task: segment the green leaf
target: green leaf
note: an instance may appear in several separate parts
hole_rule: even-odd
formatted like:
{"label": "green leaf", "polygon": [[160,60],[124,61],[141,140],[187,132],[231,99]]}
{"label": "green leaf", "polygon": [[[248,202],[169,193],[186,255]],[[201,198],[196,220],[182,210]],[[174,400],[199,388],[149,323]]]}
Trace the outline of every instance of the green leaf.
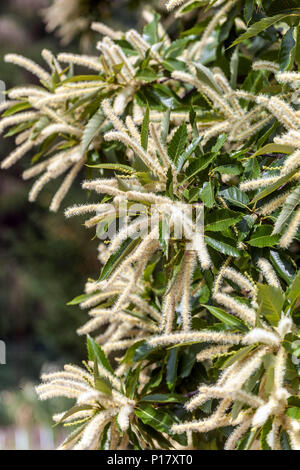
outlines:
{"label": "green leaf", "polygon": [[133,362],[133,359],[136,351],[143,343],[144,345],[144,340],[140,340],[135,343],[128,348],[124,357],[121,362],[122,364],[125,363],[129,363]]}
{"label": "green leaf", "polygon": [[254,11],[255,4],[255,0],[247,0],[245,1],[244,10],[244,18],[247,25],[250,21],[252,17],[252,15]]}
{"label": "green leaf", "polygon": [[255,223],[254,219],[249,215],[247,215],[243,217],[241,221],[237,223],[236,228],[238,232],[238,240],[241,241],[248,237],[249,234]]}
{"label": "green leaf", "polygon": [[298,29],[295,27],[290,27],[285,34],[282,39],[279,54],[279,60],[280,70],[283,71],[287,70],[291,70],[294,64],[295,57],[296,53],[297,40],[298,36]]}
{"label": "green leaf", "polygon": [[90,410],[95,409],[94,406],[85,404],[86,405],[77,405],[68,410],[62,417],[55,425],[56,426],[62,423],[68,418],[74,414],[75,414],[81,411]]}
{"label": "green leaf", "polygon": [[28,109],[32,108],[32,106],[30,103],[26,102],[22,103],[19,103],[11,107],[4,112],[1,117],[3,118],[6,117],[13,115],[18,112]]}
{"label": "green leaf", "polygon": [[179,157],[177,160],[177,165],[176,163],[177,169],[180,172],[184,164],[189,158],[193,153],[195,150],[199,145],[202,139],[202,136],[194,139],[191,143],[186,149]]}
{"label": "green leaf", "polygon": [[110,427],[112,423],[110,422],[108,422],[104,428],[103,432],[101,434],[101,439],[99,447],[100,450],[107,450],[108,442],[108,432]]}
{"label": "green leaf", "polygon": [[273,420],[272,418],[268,418],[263,427],[261,433],[261,440],[260,438],[261,446],[262,450],[271,450],[271,448],[268,444],[267,441],[267,437],[270,432],[272,428],[272,424]]}
{"label": "green leaf", "polygon": [[280,178],[274,183],[270,185],[265,189],[261,191],[255,196],[251,202],[255,203],[267,196],[278,189],[279,188],[286,183],[291,180],[292,176],[299,170],[296,169],[290,173]]}
{"label": "green leaf", "polygon": [[141,370],[141,364],[137,366],[139,367],[133,368],[129,368],[127,373],[125,382],[126,394],[129,398],[133,399],[136,394],[137,389],[139,385],[139,378]]}
{"label": "green leaf", "polygon": [[12,127],[5,135],[4,137],[6,138],[11,137],[33,126],[36,121],[36,118],[35,120],[31,120],[24,123],[22,123]]}
{"label": "green leaf", "polygon": [[180,70],[185,71],[186,66],[184,62],[180,60],[173,58],[168,58],[170,59],[165,59],[162,63],[163,67],[168,71],[171,72]]}
{"label": "green leaf", "polygon": [[273,246],[277,244],[281,236],[277,235],[272,235],[272,230],[273,230],[272,226],[268,225],[262,225],[258,227],[257,228],[252,236],[248,242],[249,245],[262,248],[264,247]]}
{"label": "green leaf", "polygon": [[141,145],[144,150],[147,150],[148,146],[149,130],[149,120],[150,112],[149,107],[147,107],[143,121],[141,131]]}
{"label": "green leaf", "polygon": [[83,431],[86,425],[86,423],[85,423],[75,429],[74,431],[69,434],[67,438],[63,441],[62,445],[66,445],[70,443],[75,440],[76,443],[76,437],[78,441],[80,435]]}
{"label": "green leaf", "polygon": [[156,81],[157,79],[157,74],[152,68],[148,67],[144,67],[136,73],[135,77],[139,79],[140,80],[150,83]]}
{"label": "green leaf", "polygon": [[118,171],[125,173],[129,173],[131,174],[135,173],[135,170],[130,167],[130,166],[122,164],[116,163],[101,163],[103,164],[91,165],[86,165],[87,167],[97,169],[104,169]]}
{"label": "green leaf", "polygon": [[216,209],[207,216],[205,220],[205,230],[210,231],[222,231],[239,222],[243,217],[243,215],[237,212],[232,211],[228,209]]}
{"label": "green leaf", "polygon": [[265,18],[264,18],[250,26],[245,33],[244,33],[240,36],[232,43],[231,47],[232,47],[240,43],[245,40],[258,35],[260,33],[265,30],[271,26],[288,17],[289,15],[285,13],[283,13],[271,17]]}
{"label": "green leaf", "polygon": [[199,193],[199,196],[202,201],[206,207],[211,208],[214,206],[215,202],[213,187],[213,186],[210,180],[209,182],[205,182],[202,188]]}
{"label": "green leaf", "polygon": [[139,443],[139,440],[135,433],[129,428],[127,431],[129,439],[130,439],[130,442],[133,446],[135,451],[136,450],[142,450],[142,449]]}
{"label": "green leaf", "polygon": [[196,357],[199,352],[200,352],[201,348],[201,344],[196,344],[194,345],[185,347],[182,351],[181,353],[179,370],[179,374],[182,379],[189,377],[194,366],[196,362]]}
{"label": "green leaf", "polygon": [[217,157],[217,155],[224,145],[226,141],[228,136],[224,133],[219,135],[215,144],[212,148],[211,150]]}
{"label": "green leaf", "polygon": [[265,155],[273,153],[288,154],[290,154],[294,152],[294,148],[290,146],[286,145],[271,143],[270,143],[261,148],[253,154],[250,158],[252,159],[257,157],[258,156]]}
{"label": "green leaf", "polygon": [[262,284],[258,284],[258,302],[260,309],[261,314],[266,318],[271,325],[277,326],[278,323],[281,317],[281,314],[285,299],[284,295],[280,289],[270,285]]}
{"label": "green leaf", "polygon": [[140,345],[136,350],[133,359],[134,363],[135,362],[141,361],[147,359],[147,357],[154,352],[156,348],[151,347],[146,341],[143,341]]}
{"label": "green leaf", "polygon": [[167,434],[172,435],[171,429],[173,424],[176,424],[177,422],[173,415],[164,411],[160,408],[161,409],[156,409],[150,405],[146,404],[140,404],[138,409],[135,410],[135,414],[140,418],[143,423],[148,425],[152,427],[156,430]]}
{"label": "green leaf", "polygon": [[132,250],[136,245],[138,241],[139,240],[133,240],[129,237],[121,246],[117,251],[116,253],[112,254],[103,268],[99,279],[99,282],[104,280],[108,278],[109,276],[123,260]]}
{"label": "green leaf", "polygon": [[270,260],[272,263],[275,269],[281,278],[285,280],[288,284],[290,284],[294,277],[295,273],[295,271],[291,263],[290,263],[285,259],[283,255],[282,255],[276,251],[270,250]]}
{"label": "green leaf", "polygon": [[296,407],[300,408],[300,397],[296,395],[295,395],[288,397],[288,405],[292,407]]}
{"label": "green leaf", "polygon": [[154,45],[155,44],[159,41],[158,36],[158,23],[160,19],[160,15],[156,13],[154,13],[154,17],[152,21],[151,22],[146,24],[143,31],[144,40],[150,45]]}
{"label": "green leaf", "polygon": [[168,154],[171,160],[176,164],[186,145],[187,141],[187,127],[186,123],[183,123],[177,130],[174,135],[168,147]]}
{"label": "green leaf", "polygon": [[287,198],[279,215],[276,221],[273,232],[274,234],[281,233],[282,230],[287,220],[292,214],[299,203],[300,197],[300,185],[296,187],[296,188]]}
{"label": "green leaf", "polygon": [[193,2],[188,2],[188,4],[187,5],[183,5],[180,10],[180,16],[183,14],[187,13],[195,9],[208,4],[209,2],[209,0],[196,0]]}
{"label": "green leaf", "polygon": [[82,139],[82,150],[83,154],[89,147],[92,141],[98,133],[100,128],[103,123],[105,119],[105,116],[101,108],[89,121],[85,127]]}
{"label": "green leaf", "polygon": [[171,109],[169,108],[164,114],[164,115],[161,126],[161,140],[164,146],[166,144],[168,135],[169,133],[170,119],[171,113]]}
{"label": "green leaf", "polygon": [[249,203],[249,199],[246,193],[242,191],[238,188],[234,186],[230,187],[230,188],[223,190],[219,192],[219,196],[220,196],[231,204],[235,206],[240,207],[245,209]]}
{"label": "green leaf", "polygon": [[193,66],[194,65],[196,69],[197,77],[201,83],[202,82],[205,85],[212,89],[217,93],[220,95],[222,94],[222,90],[216,82],[212,73],[209,69],[200,63],[198,62],[199,63],[194,62]]}
{"label": "green leaf", "polygon": [[111,396],[112,394],[112,386],[110,382],[107,378],[99,376],[98,376],[94,378],[95,388],[102,393],[106,395]]}
{"label": "green leaf", "polygon": [[213,173],[218,172],[221,174],[240,175],[242,172],[242,168],[240,165],[236,164],[228,164],[226,165],[222,165],[214,168]]}
{"label": "green leaf", "polygon": [[281,433],[280,440],[281,450],[288,451],[288,450],[292,450],[289,442],[289,438],[285,430],[282,430]]}
{"label": "green leaf", "polygon": [[204,155],[199,158],[196,158],[190,159],[190,164],[187,169],[186,172],[187,177],[185,181],[192,178],[193,177],[200,172],[207,168],[212,161],[217,157],[214,153],[209,153]]}
{"label": "green leaf", "polygon": [[298,299],[300,295],[300,270],[298,270],[298,272],[293,281],[289,289],[287,296],[287,300],[293,305]]}
{"label": "green leaf", "polygon": [[221,369],[224,369],[230,366],[239,360],[243,359],[248,356],[249,353],[253,351],[256,347],[255,343],[254,345],[250,345],[245,347],[243,347],[236,352],[234,352],[234,354],[222,364]]}
{"label": "green leaf", "polygon": [[217,251],[223,253],[223,254],[235,257],[239,257],[241,256],[241,252],[236,247],[236,246],[231,239],[224,237],[216,233],[212,234],[214,235],[205,235],[205,241],[206,243]]}
{"label": "green leaf", "polygon": [[102,81],[103,79],[104,78],[100,76],[102,75],[75,75],[77,76],[72,77],[61,82],[61,86],[62,85],[69,83],[79,82],[88,81]]}
{"label": "green leaf", "polygon": [[300,407],[291,407],[286,410],[286,415],[293,419],[300,420]]}
{"label": "green leaf", "polygon": [[114,372],[110,364],[110,363],[102,349],[88,334],[87,337],[87,344],[89,360],[93,362],[96,360],[99,364],[112,374],[114,374]]}
{"label": "green leaf", "polygon": [[175,348],[170,351],[166,367],[166,380],[168,387],[170,391],[174,391],[174,390],[176,383],[177,378],[178,358],[178,350],[179,349]]}
{"label": "green leaf", "polygon": [[67,306],[70,306],[77,305],[91,297],[92,294],[85,294],[78,296],[74,298],[74,299],[67,303]]}
{"label": "green leaf", "polygon": [[240,48],[236,47],[232,56],[230,60],[230,73],[231,75],[230,80],[230,84],[232,89],[236,89],[237,81],[238,77],[239,57],[239,49]]}
{"label": "green leaf", "polygon": [[184,400],[183,399],[182,395],[175,394],[171,393],[169,394],[158,393],[154,394],[148,395],[142,398],[141,398],[140,402],[163,403],[180,403]]}
{"label": "green leaf", "polygon": [[208,305],[201,305],[204,307],[214,316],[220,320],[223,323],[233,328],[236,328],[243,331],[248,331],[247,327],[241,320],[234,316],[219,308]]}

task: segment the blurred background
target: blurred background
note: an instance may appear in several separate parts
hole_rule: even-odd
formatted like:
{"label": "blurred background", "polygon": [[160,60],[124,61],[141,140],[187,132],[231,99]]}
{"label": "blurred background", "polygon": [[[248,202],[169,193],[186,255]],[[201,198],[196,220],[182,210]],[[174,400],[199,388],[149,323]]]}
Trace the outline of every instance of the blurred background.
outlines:
{"label": "blurred background", "polygon": [[[35,204],[30,204],[27,199],[31,183],[22,181],[20,176],[30,156],[26,156],[23,162],[9,170],[0,172],[0,337],[6,344],[6,365],[0,365],[0,449],[54,449],[63,437],[63,430],[53,427],[51,415],[64,409],[64,403],[56,399],[46,403],[38,402],[34,389],[42,370],[62,366],[65,362],[79,363],[85,356],[84,340],[76,336],[76,329],[84,323],[86,313],[65,304],[82,293],[87,277],[97,277],[100,268],[96,256],[97,241],[91,239],[94,234],[84,229],[78,220],[65,220],[62,213],[56,214],[49,213],[48,208],[53,190],[50,185],[46,186]],[[61,51],[92,53],[96,38],[89,31],[90,22],[97,19],[117,28],[139,27],[139,9],[143,1],[134,0],[10,0],[0,3],[0,80],[4,81],[7,89],[16,85],[33,83],[32,75],[16,67],[4,63],[3,56],[8,52],[19,53],[41,63],[40,52],[45,46],[54,52]],[[79,202],[83,202],[84,195],[78,182],[65,200],[64,207]],[[12,150],[14,140],[1,138],[0,161]]]}

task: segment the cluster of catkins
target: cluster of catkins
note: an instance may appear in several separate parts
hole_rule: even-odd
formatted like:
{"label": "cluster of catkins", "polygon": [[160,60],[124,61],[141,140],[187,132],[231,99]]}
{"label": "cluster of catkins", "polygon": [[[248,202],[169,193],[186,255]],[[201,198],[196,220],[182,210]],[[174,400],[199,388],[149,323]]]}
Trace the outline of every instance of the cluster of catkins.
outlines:
{"label": "cluster of catkins", "polygon": [[[201,56],[214,30],[237,0],[211,2],[216,10],[200,39],[189,44],[178,59],[185,64],[185,70],[176,70],[165,77],[164,56],[172,42],[162,25],[158,25],[158,39],[155,45],[133,29],[127,32],[114,31],[102,23],[94,23],[92,28],[103,36],[96,46],[101,55],[90,56],[62,53],[55,57],[48,49],[41,52],[48,70],[17,54],[6,55],[5,61],[24,67],[39,79],[40,84],[16,87],[8,91],[8,100],[1,105],[0,132],[12,127],[9,135],[16,135],[16,149],[2,161],[1,167],[6,170],[34,149],[39,149],[32,166],[23,173],[23,179],[37,178],[28,197],[33,202],[47,182],[65,176],[50,205],[52,211],[57,211],[72,184],[85,166],[94,151],[101,155],[102,146],[117,142],[122,144],[127,165],[119,165],[120,176],[83,181],[83,189],[96,192],[100,202],[74,206],[66,210],[66,217],[92,214],[85,223],[87,228],[98,226],[101,222],[118,219],[122,204],[128,204],[127,225],[118,229],[110,242],[99,246],[99,258],[103,266],[117,254],[131,236],[134,240],[128,255],[98,281],[88,280],[81,307],[89,310],[90,320],[77,331],[81,336],[97,332],[95,340],[106,354],[121,354],[119,365],[113,370],[98,363],[95,380],[95,360],[85,363],[85,369],[67,364],[63,371],[43,374],[43,384],[36,388],[41,399],[63,396],[77,400],[74,410],[54,416],[54,421],[77,426],[60,448],[97,449],[109,426],[108,445],[110,449],[126,449],[132,442],[130,432],[134,431],[139,437],[141,448],[149,448],[136,425],[135,412],[139,400],[125,393],[124,382],[129,365],[121,361],[125,352],[137,342],[146,341],[149,347],[157,348],[195,343],[206,345],[197,356],[197,361],[212,361],[241,347],[241,354],[221,372],[215,383],[202,385],[184,407],[191,413],[210,399],[218,400],[219,404],[208,418],[173,424],[173,435],[187,433],[188,448],[193,448],[192,433],[202,433],[228,426],[232,428],[225,445],[225,449],[235,449],[250,429],[253,438],[249,448],[257,448],[260,444],[255,431],[268,423],[266,441],[271,450],[280,448],[280,430],[286,430],[292,449],[300,449],[300,423],[286,414],[289,396],[299,395],[284,379],[289,356],[283,345],[285,336],[297,331],[289,313],[283,314],[275,327],[260,317],[257,285],[251,277],[231,265],[230,257],[217,272],[206,243],[204,205],[197,202],[198,219],[188,211],[183,178],[186,160],[180,156],[175,162],[170,156],[168,146],[184,122],[189,122],[189,112],[170,108],[167,132],[161,124],[166,114],[159,109],[147,109],[148,123],[145,119],[145,108],[137,95],[147,81],[138,71],[142,60],[157,71],[157,84],[168,82],[169,89],[183,96],[192,89],[197,90],[219,116],[218,120],[197,121],[187,125],[188,143],[193,146],[195,132],[200,136],[203,147],[221,134],[227,134],[226,152],[239,151],[245,142],[275,118],[283,127],[284,133],[273,140],[275,144],[289,147],[289,155],[274,176],[266,168],[266,176],[240,183],[241,191],[268,190],[269,186],[293,182],[291,189],[279,194],[257,209],[259,215],[267,217],[280,210],[272,233],[280,236],[279,244],[283,249],[290,246],[300,225],[299,195],[300,133],[300,114],[290,106],[298,99],[300,73],[281,72],[275,63],[261,61],[253,63],[253,69],[273,73],[278,83],[288,84],[291,91],[281,98],[256,95],[234,88],[219,68],[209,69],[201,65]],[[161,226],[166,219],[171,234],[165,241],[164,251],[171,250],[173,238],[180,224],[184,225],[182,260],[174,278],[167,284],[159,306],[148,301],[149,285],[143,276],[153,257],[161,255]],[[191,306],[195,290],[192,286],[196,270],[214,275],[212,302],[225,308],[240,326],[239,330],[194,329]],[[267,394],[263,385],[257,391],[245,386],[269,359],[273,376],[272,387]],[[262,280],[281,292],[282,286],[269,261],[261,256],[256,264]],[[179,6],[176,15],[182,15],[192,1],[171,0],[166,4],[169,10]],[[145,366],[139,376],[138,394],[149,380],[151,368]],[[93,75],[72,76],[75,66],[91,69]],[[148,23],[153,22],[154,14],[146,9],[143,16]],[[286,206],[295,213],[286,227]],[[134,204],[144,204],[140,216],[132,209]],[[126,55],[121,47],[125,42],[130,49]],[[110,385],[110,394],[103,388],[106,380]],[[96,386],[100,376],[104,380],[102,387]],[[171,177],[173,185],[172,195],[168,190]],[[224,184],[233,176],[224,174]]]}

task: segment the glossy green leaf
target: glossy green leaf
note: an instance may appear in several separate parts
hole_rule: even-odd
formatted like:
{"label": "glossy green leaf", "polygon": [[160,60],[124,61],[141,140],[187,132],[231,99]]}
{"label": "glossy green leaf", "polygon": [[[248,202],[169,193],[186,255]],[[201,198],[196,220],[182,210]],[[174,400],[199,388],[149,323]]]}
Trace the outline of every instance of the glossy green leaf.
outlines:
{"label": "glossy green leaf", "polygon": [[300,270],[298,270],[297,274],[294,279],[288,291],[287,298],[291,304],[293,304],[297,301],[300,296]]}
{"label": "glossy green leaf", "polygon": [[296,170],[295,170],[290,173],[280,178],[274,183],[270,185],[265,189],[261,191],[255,196],[251,202],[255,203],[272,193],[289,181],[290,181],[292,177],[298,171]]}
{"label": "glossy green leaf", "polygon": [[297,42],[298,36],[298,29],[295,27],[290,27],[283,37],[281,41],[280,49],[279,54],[279,60],[280,70],[283,71],[287,70],[291,70],[294,64],[295,57],[296,53]]}
{"label": "glossy green leaf", "polygon": [[177,130],[174,135],[168,147],[168,154],[171,160],[177,165],[178,160],[181,155],[182,154],[187,142],[187,126],[184,122]]}
{"label": "glossy green leaf", "polygon": [[273,232],[274,234],[281,233],[283,228],[285,227],[285,224],[288,219],[293,213],[295,209],[299,203],[300,199],[300,185],[298,185],[287,198],[277,219],[274,228]]}
{"label": "glossy green leaf", "polygon": [[228,228],[237,223],[242,219],[243,215],[237,212],[232,211],[227,209],[216,209],[209,214],[205,219],[205,230],[210,231],[222,231]]}
{"label": "glossy green leaf", "polygon": [[261,248],[266,247],[273,246],[277,244],[279,240],[280,236],[276,235],[272,235],[273,228],[269,225],[262,225],[257,228],[253,234],[248,242],[248,244],[252,246]]}
{"label": "glossy green leaf", "polygon": [[257,35],[271,26],[285,19],[289,16],[285,13],[282,13],[271,17],[265,18],[264,18],[250,26],[247,30],[246,32],[241,35],[232,43],[231,47],[232,47],[242,42],[247,39],[251,38]]}
{"label": "glossy green leaf", "polygon": [[114,374],[114,372],[108,359],[100,346],[88,335],[87,338],[87,346],[88,350],[89,360],[94,362],[96,360],[103,367],[112,374]]}
{"label": "glossy green leaf", "polygon": [[286,154],[290,154],[294,152],[294,148],[290,146],[286,145],[271,143],[272,144],[268,144],[265,146],[256,151],[252,156],[251,154],[251,159],[258,157],[256,156],[266,155],[274,153]]}
{"label": "glossy green leaf", "polygon": [[281,290],[273,286],[264,284],[258,284],[258,302],[261,314],[266,318],[271,325],[277,325],[281,317],[282,309],[284,304],[285,298]]}
{"label": "glossy green leaf", "polygon": [[171,430],[172,426],[178,422],[174,415],[162,410],[161,408],[157,409],[150,405],[145,403],[143,404],[141,403],[135,411],[136,416],[137,416],[141,419],[143,423],[148,425],[152,427],[156,430],[170,435],[172,432]]}
{"label": "glossy green leaf", "polygon": [[108,278],[109,276],[124,259],[132,250],[136,245],[138,241],[133,239],[129,238],[121,245],[121,246],[117,251],[116,253],[112,254],[103,268],[100,277],[98,281],[102,281]]}
{"label": "glossy green leaf", "polygon": [[241,320],[234,316],[219,308],[208,305],[203,305],[211,314],[217,318],[223,323],[233,328],[235,328],[243,331],[247,331],[248,329],[247,327]]}
{"label": "glossy green leaf", "polygon": [[156,393],[154,394],[148,395],[144,397],[140,400],[140,402],[161,403],[180,403],[184,400],[183,399],[182,395],[175,394],[169,393],[171,394]]}
{"label": "glossy green leaf", "polygon": [[295,270],[292,264],[285,259],[284,255],[276,251],[272,250],[270,250],[270,260],[276,271],[281,278],[285,280],[288,284],[293,280],[295,272]]}
{"label": "glossy green leaf", "polygon": [[246,193],[242,191],[238,188],[234,186],[231,187],[226,189],[219,192],[219,196],[220,196],[226,200],[230,204],[237,207],[246,208],[249,203],[249,199]]}
{"label": "glossy green leaf", "polygon": [[211,234],[213,233],[209,233],[209,234],[205,235],[205,241],[206,243],[217,251],[223,254],[235,257],[239,257],[241,254],[240,250],[236,249],[236,244],[230,239],[217,234],[217,233]]}

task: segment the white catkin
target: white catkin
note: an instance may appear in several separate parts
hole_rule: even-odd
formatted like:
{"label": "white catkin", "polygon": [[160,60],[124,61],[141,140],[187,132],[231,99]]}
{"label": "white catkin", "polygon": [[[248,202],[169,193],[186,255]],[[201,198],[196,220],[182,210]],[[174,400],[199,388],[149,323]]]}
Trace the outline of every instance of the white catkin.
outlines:
{"label": "white catkin", "polygon": [[26,69],[39,78],[47,82],[51,81],[51,76],[47,72],[34,62],[33,61],[22,56],[17,54],[7,54],[4,58],[5,62],[11,63],[17,65]]}
{"label": "white catkin", "polygon": [[85,428],[81,439],[78,444],[73,448],[76,450],[82,450],[89,449],[92,443],[96,436],[99,436],[104,424],[110,416],[110,412],[104,411],[97,414],[89,423]]}
{"label": "white catkin", "polygon": [[290,222],[288,228],[280,240],[279,244],[281,248],[286,249],[290,246],[295,236],[300,225],[300,208],[299,208]]}
{"label": "white catkin", "polygon": [[118,31],[116,32],[106,25],[100,22],[93,22],[91,25],[91,29],[105,36],[107,36],[114,40],[118,40],[122,38],[122,33],[121,33]]}
{"label": "white catkin", "polygon": [[281,286],[276,274],[270,262],[264,258],[259,258],[257,262],[257,265],[262,272],[266,280],[270,285],[275,287],[281,289]]}
{"label": "white catkin", "polygon": [[255,310],[249,307],[248,306],[237,301],[229,295],[217,292],[214,295],[215,300],[220,304],[228,308],[232,312],[236,314],[240,319],[251,325],[254,325],[256,320],[256,314]]}
{"label": "white catkin", "polygon": [[251,419],[246,419],[245,421],[235,428],[235,429],[230,435],[225,444],[224,449],[225,450],[234,450],[236,447],[239,441],[247,431],[251,425]]}
{"label": "white catkin", "polygon": [[183,280],[183,286],[182,309],[182,313],[183,331],[189,331],[191,327],[191,323],[192,319],[191,320],[190,303],[190,287],[192,280],[192,278],[196,264],[196,257],[195,253],[191,252],[187,252],[185,255],[184,265]]}
{"label": "white catkin", "polygon": [[250,332],[246,334],[243,340],[244,345],[245,344],[251,344],[260,343],[277,346],[280,342],[280,339],[275,333],[267,331],[261,328],[253,328]]}
{"label": "white catkin", "polygon": [[167,4],[166,3],[166,8],[169,10],[171,10],[181,5],[185,2],[187,1],[185,0],[169,0]]}
{"label": "white catkin", "polygon": [[18,161],[34,146],[34,142],[30,141],[26,141],[26,142],[19,147],[18,147],[6,158],[2,161],[1,166],[2,169],[8,169]]}
{"label": "white catkin", "polygon": [[102,66],[97,57],[93,56],[78,55],[69,53],[62,53],[58,55],[58,60],[65,63],[72,63],[78,65],[84,66],[100,72],[102,72]]}
{"label": "white catkin", "polygon": [[128,430],[130,423],[130,416],[133,412],[134,409],[132,405],[126,405],[122,407],[118,415],[118,423],[122,431],[124,432]]}
{"label": "white catkin", "polygon": [[293,323],[291,318],[283,315],[280,320],[277,327],[277,330],[281,338],[284,338],[284,336],[292,331]]}
{"label": "white catkin", "polygon": [[62,184],[52,200],[50,207],[51,212],[57,212],[63,200],[71,186],[73,182],[83,166],[86,159],[86,158],[85,154],[84,156],[73,168],[69,173]]}

